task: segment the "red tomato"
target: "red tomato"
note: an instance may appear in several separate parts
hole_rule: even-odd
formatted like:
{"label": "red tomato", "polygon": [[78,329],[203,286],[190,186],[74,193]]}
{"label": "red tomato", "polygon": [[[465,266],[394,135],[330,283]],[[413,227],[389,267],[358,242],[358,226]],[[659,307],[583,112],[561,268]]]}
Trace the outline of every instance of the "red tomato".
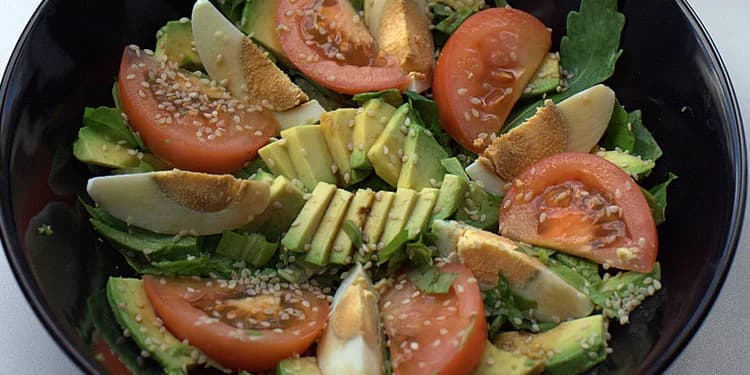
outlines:
{"label": "red tomato", "polygon": [[109,346],[98,333],[94,333],[93,345],[94,353],[97,357],[103,367],[107,369],[111,375],[132,375],[132,373],[120,359],[114,354]]}
{"label": "red tomato", "polygon": [[213,85],[191,73],[179,70],[174,64],[161,62],[134,47],[127,47],[123,53],[118,80],[118,87],[123,109],[133,129],[139,133],[147,146],[153,153],[180,169],[216,173],[226,173],[235,171],[257,156],[257,149],[266,144],[269,138],[277,133],[278,123],[268,112],[256,112],[254,108],[247,108],[232,98],[223,88]]}
{"label": "red tomato", "polygon": [[539,161],[517,178],[507,192],[500,211],[500,222],[501,234],[512,239],[558,250],[621,269],[650,273],[656,259],[658,246],[656,227],[648,205],[636,182],[620,168],[600,157],[584,153],[561,153]]}
{"label": "red tomato", "polygon": [[322,86],[341,93],[351,94],[395,88],[404,89],[409,85],[409,76],[401,68],[396,59],[390,56],[378,57],[378,46],[348,0],[279,0],[278,4],[277,19],[279,40],[285,54],[298,69]]}
{"label": "red tomato", "polygon": [[391,360],[395,374],[441,374],[446,375],[471,374],[480,361],[487,339],[487,326],[482,298],[476,280],[467,268],[457,263],[450,263],[441,268],[441,272],[457,273],[458,277],[454,281],[449,292],[445,294],[428,294],[419,292],[416,286],[402,274],[391,288],[381,297],[381,310],[384,321],[385,332],[390,341]]}
{"label": "red tomato", "polygon": [[482,134],[487,135],[498,132],[502,127],[512,108],[544,58],[551,45],[551,34],[544,24],[530,14],[512,8],[491,8],[479,12],[467,19],[448,39],[437,61],[433,86],[433,95],[438,104],[441,123],[450,136],[463,146],[479,154],[485,148],[482,142],[474,143]]}
{"label": "red tomato", "polygon": [[[144,287],[150,301],[167,328],[178,338],[187,340],[210,357],[228,368],[255,371],[271,369],[282,359],[305,352],[321,334],[326,324],[329,307],[326,297],[311,287],[283,287],[276,291],[270,281],[263,281],[258,278],[246,285],[227,285],[226,281],[207,279],[183,278],[161,279],[144,275]],[[257,290],[248,294],[247,290]],[[261,288],[266,282],[270,284]]]}

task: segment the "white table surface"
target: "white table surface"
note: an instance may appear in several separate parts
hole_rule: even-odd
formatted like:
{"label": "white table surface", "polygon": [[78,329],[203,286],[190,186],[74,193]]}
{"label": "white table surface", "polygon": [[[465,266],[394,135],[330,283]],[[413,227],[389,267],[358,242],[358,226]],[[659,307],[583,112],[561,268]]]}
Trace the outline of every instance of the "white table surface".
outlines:
{"label": "white table surface", "polygon": [[[697,334],[667,372],[669,374],[735,374],[750,373],[750,365],[745,362],[749,349],[747,338],[750,327],[747,317],[750,306],[750,299],[747,290],[750,285],[750,245],[748,235],[750,227],[750,220],[746,217],[741,243],[726,283],[715,305]],[[20,290],[4,256],[0,255],[0,374],[80,374],[80,372],[51,339],[28,305]],[[750,19],[750,3],[742,0],[690,0],[719,49],[730,73],[744,116],[746,125],[750,126],[750,70],[746,67],[750,58],[750,51],[743,28]],[[39,0],[0,0],[0,68],[4,69],[14,46],[24,26],[38,4]]]}

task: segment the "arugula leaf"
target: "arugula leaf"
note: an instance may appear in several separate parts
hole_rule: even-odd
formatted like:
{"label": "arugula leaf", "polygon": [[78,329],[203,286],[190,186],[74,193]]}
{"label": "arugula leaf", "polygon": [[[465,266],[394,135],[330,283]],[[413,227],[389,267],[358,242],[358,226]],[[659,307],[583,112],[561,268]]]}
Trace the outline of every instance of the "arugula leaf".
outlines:
{"label": "arugula leaf", "polygon": [[442,272],[436,267],[431,265],[414,268],[407,273],[407,277],[422,292],[430,294],[444,294],[449,292],[454,281],[458,275],[457,273]]}
{"label": "arugula leaf", "polygon": [[619,149],[623,151],[632,151],[635,143],[635,136],[632,130],[632,125],[628,127],[629,121],[627,111],[616,101],[614,109],[606,130],[600,143],[600,145],[606,149],[611,150]]}
{"label": "arugula leaf", "polygon": [[649,190],[642,188],[641,189],[649,206],[656,225],[663,223],[666,219],[665,212],[667,205],[667,188],[678,176],[670,172],[666,181],[653,187]]}
{"label": "arugula leaf", "polygon": [[242,234],[230,231],[224,231],[215,251],[216,253],[232,259],[246,262],[255,267],[261,267],[267,264],[275,254],[279,247],[279,243],[270,242],[261,234],[256,233]]}
{"label": "arugula leaf", "polygon": [[641,156],[642,160],[649,160],[656,161],[663,154],[661,149],[649,131],[643,124],[640,110],[636,110],[628,114],[628,120],[633,130],[635,141],[632,152],[635,155]]}
{"label": "arugula leaf", "polygon": [[[582,0],[579,11],[570,12],[567,18],[567,35],[562,38],[560,46],[560,61],[563,68],[568,74],[567,87],[565,91],[546,97],[557,103],[581,91],[606,80],[613,74],[616,62],[623,51],[619,48],[620,38],[625,20],[624,14],[617,12],[617,0]],[[506,132],[519,125],[535,113],[537,107],[541,106],[545,99],[540,99],[515,110],[511,115],[503,130]]]}
{"label": "arugula leaf", "polygon": [[402,247],[408,242],[409,235],[407,230],[402,230],[387,244],[378,252],[378,265],[381,265],[389,261],[393,256],[397,254]]}
{"label": "arugula leaf", "polygon": [[115,108],[107,107],[100,107],[96,108],[86,107],[84,111],[83,122],[84,126],[88,127],[97,132],[109,138],[113,142],[125,141],[124,147],[136,149],[145,150],[145,146],[140,138],[135,135],[128,127],[121,116],[121,112]]}
{"label": "arugula leaf", "polygon": [[383,91],[361,93],[354,95],[352,99],[356,102],[361,105],[368,101],[372,99],[381,98],[386,102],[392,106],[397,107],[403,104],[403,99],[400,90],[396,89],[381,90]]}
{"label": "arugula leaf", "polygon": [[363,245],[362,232],[358,226],[351,220],[348,219],[343,222],[342,227],[347,236],[351,239],[356,249],[361,249]]}

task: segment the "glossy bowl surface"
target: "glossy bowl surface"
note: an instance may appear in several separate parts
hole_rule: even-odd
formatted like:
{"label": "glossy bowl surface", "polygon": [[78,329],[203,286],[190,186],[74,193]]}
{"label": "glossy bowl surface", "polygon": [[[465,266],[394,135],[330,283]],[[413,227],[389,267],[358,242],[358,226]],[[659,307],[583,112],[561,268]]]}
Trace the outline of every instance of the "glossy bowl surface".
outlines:
{"label": "glossy bowl surface", "polygon": [[[129,269],[113,250],[97,241],[84,213],[76,206],[76,196],[82,193],[90,171],[72,157],[71,146],[80,125],[84,106],[111,105],[110,91],[125,44],[153,45],[156,30],[167,21],[190,15],[191,0],[120,0],[98,1],[46,0],[28,24],[12,56],[0,88],[0,197],[3,245],[19,284],[36,314],[65,352],[87,373],[103,373],[81,336],[90,332],[91,324],[86,318],[85,300],[92,291],[100,289],[109,275],[129,273]],[[738,106],[725,69],[708,35],[684,0],[624,0],[619,5],[627,20],[622,42],[623,53],[618,62],[615,76],[608,81],[627,109],[642,109],[644,121],[665,151],[646,185],[662,181],[669,170],[681,176],[670,189],[666,223],[659,227],[664,289],[633,314],[632,324],[612,329],[614,354],[591,373],[661,373],[692,337],[718,294],[736,248],[745,206],[746,180],[746,152]],[[554,41],[563,35],[566,13],[577,6],[577,1],[533,1],[517,1],[555,30]],[[40,236],[36,228],[49,223],[54,230],[53,236]]]}

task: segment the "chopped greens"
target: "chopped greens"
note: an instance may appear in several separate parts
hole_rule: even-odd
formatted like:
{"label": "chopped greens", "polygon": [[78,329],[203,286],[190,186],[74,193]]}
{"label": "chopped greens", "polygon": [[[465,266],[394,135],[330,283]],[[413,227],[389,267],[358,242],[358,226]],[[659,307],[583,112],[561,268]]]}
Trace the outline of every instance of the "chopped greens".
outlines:
{"label": "chopped greens", "polygon": [[360,229],[352,220],[346,220],[342,223],[342,227],[344,231],[351,240],[354,245],[355,249],[361,249],[363,245],[362,234]]}
{"label": "chopped greens", "polygon": [[261,267],[266,265],[275,254],[279,247],[278,243],[271,242],[267,241],[263,235],[257,233],[241,234],[231,231],[225,231],[222,236],[215,250],[216,254],[222,255],[232,259],[243,261],[255,267]]}
{"label": "chopped greens", "polygon": [[441,272],[436,266],[427,265],[410,270],[407,274],[408,279],[415,284],[420,291],[431,294],[444,294],[449,292],[454,280],[458,277],[458,273]]}
{"label": "chopped greens", "polygon": [[659,184],[648,190],[641,188],[642,191],[651,210],[652,215],[656,224],[658,225],[664,222],[666,219],[665,213],[667,205],[667,188],[678,176],[670,172],[667,179],[664,183]]}
{"label": "chopped greens", "polygon": [[384,100],[387,103],[395,107],[397,107],[403,104],[403,99],[401,93],[398,89],[389,89],[381,91],[375,92],[370,92],[357,94],[353,96],[353,101],[354,101],[361,105],[370,100],[380,98]]}

